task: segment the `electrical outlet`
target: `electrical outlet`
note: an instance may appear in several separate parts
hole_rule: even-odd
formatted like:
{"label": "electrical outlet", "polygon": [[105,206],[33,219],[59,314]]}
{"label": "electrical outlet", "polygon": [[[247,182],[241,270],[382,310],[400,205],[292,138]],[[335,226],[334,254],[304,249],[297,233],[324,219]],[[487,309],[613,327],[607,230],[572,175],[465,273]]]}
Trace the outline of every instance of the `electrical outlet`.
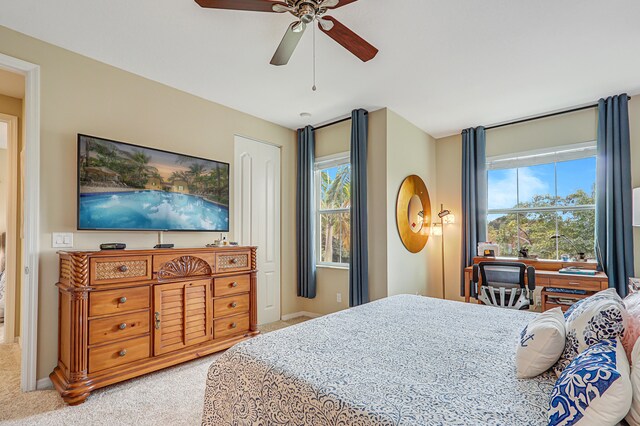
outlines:
{"label": "electrical outlet", "polygon": [[336,296],[337,303],[341,303],[342,301],[342,297],[341,293],[337,293],[337,298]]}
{"label": "electrical outlet", "polygon": [[52,233],[52,248],[73,248],[73,233]]}

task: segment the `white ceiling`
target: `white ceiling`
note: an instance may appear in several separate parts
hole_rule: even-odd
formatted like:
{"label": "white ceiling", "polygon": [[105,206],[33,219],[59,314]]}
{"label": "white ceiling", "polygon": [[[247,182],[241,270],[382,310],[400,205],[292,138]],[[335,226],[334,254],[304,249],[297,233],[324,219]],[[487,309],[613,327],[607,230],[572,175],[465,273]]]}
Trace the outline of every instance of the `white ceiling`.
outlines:
{"label": "white ceiling", "polygon": [[[380,49],[378,56],[369,63],[362,63],[326,36],[318,31],[318,92],[311,92],[311,31],[304,37],[288,66],[277,68],[268,64],[288,24],[294,20],[290,15],[201,9],[193,0],[19,0],[0,0],[0,24],[140,75],[291,128],[320,123],[346,115],[351,109],[389,107],[435,137],[453,134],[466,127],[491,124],[588,103],[610,94],[640,92],[640,2],[636,0],[438,0],[360,0],[331,14]],[[302,111],[313,113],[311,119],[298,116]]]}
{"label": "white ceiling", "polygon": [[15,73],[2,69],[0,69],[0,95],[8,96],[19,99],[23,99],[25,94],[25,80],[23,75]]}

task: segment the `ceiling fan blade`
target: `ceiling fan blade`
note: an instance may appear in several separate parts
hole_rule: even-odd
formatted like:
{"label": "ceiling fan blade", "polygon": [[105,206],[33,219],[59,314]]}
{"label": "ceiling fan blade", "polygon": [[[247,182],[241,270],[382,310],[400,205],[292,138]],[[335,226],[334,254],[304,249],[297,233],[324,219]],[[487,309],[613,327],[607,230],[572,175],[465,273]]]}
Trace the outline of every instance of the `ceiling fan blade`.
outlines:
{"label": "ceiling fan blade", "polygon": [[254,11],[269,12],[277,12],[272,8],[276,5],[287,7],[289,6],[285,3],[269,0],[195,0],[202,8],[208,8]]}
{"label": "ceiling fan blade", "polygon": [[354,2],[358,0],[325,0],[321,5],[321,7],[329,8],[330,9],[334,9],[339,8]]}
{"label": "ceiling fan blade", "polygon": [[279,66],[286,65],[289,61],[305,31],[306,25],[301,22],[294,22],[289,26],[270,63],[273,65]]}
{"label": "ceiling fan blade", "polygon": [[[334,18],[329,16],[323,16],[322,20],[326,22],[319,22],[319,28],[325,33],[364,62],[366,62],[372,59],[377,55],[378,51],[376,48]],[[330,21],[333,25],[332,27],[325,21]]]}

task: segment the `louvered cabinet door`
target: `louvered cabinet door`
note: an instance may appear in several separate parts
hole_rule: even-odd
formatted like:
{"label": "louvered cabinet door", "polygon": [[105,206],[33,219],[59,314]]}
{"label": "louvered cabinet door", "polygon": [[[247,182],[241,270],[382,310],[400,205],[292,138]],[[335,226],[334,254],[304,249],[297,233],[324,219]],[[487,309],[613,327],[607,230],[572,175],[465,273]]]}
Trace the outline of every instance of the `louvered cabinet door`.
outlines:
{"label": "louvered cabinet door", "polygon": [[191,282],[161,284],[154,287],[154,354],[159,355],[189,346],[207,341],[212,339],[211,321],[212,315],[211,296],[210,292],[211,280],[199,280]]}

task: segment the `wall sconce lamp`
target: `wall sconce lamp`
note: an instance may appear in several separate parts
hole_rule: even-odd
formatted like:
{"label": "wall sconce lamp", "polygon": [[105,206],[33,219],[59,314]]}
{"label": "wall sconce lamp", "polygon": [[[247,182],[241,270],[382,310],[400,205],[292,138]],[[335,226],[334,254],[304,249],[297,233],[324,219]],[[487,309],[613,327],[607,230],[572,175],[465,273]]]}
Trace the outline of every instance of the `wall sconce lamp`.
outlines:
{"label": "wall sconce lamp", "polygon": [[640,227],[640,188],[637,188],[633,189],[633,226],[636,227]]}
{"label": "wall sconce lamp", "polygon": [[445,254],[444,231],[444,224],[451,224],[455,223],[455,217],[450,210],[445,209],[442,203],[441,208],[438,216],[441,220],[439,224],[435,224],[432,229],[433,235],[438,235],[442,236],[441,241],[441,249],[442,253],[441,257],[442,263],[442,298],[446,300],[445,271]]}

